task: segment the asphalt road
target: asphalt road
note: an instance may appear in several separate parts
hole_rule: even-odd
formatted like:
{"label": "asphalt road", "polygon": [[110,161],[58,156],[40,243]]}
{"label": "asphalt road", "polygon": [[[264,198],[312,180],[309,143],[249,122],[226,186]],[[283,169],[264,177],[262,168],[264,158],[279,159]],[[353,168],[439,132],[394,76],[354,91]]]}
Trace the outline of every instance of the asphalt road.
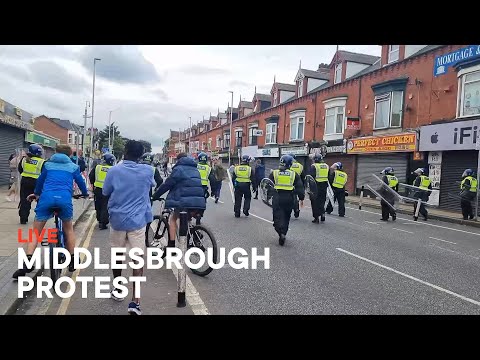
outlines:
{"label": "asphalt road", "polygon": [[[234,218],[232,199],[228,187],[225,182],[222,191],[221,203],[216,204],[209,200],[203,223],[211,228],[220,247],[225,247],[227,252],[236,247],[243,247],[251,256],[251,249],[255,247],[261,255],[268,247],[270,252],[270,269],[264,269],[261,262],[258,269],[237,270],[228,266],[214,271],[203,279],[187,271],[191,284],[187,294],[194,306],[176,309],[176,280],[172,270],[146,270],[147,282],[142,285],[142,309],[145,314],[396,314],[480,314],[480,231],[475,228],[432,220],[414,222],[411,217],[400,215],[395,222],[380,222],[380,210],[363,207],[362,211],[348,204],[346,218],[340,218],[334,213],[328,215],[325,223],[313,224],[309,200],[306,200],[299,219],[292,219],[285,246],[280,246],[271,222],[272,218],[271,209],[258,200],[253,200],[249,217]],[[54,299],[47,308],[39,299],[28,303],[18,311],[22,314],[44,313],[53,314],[125,314],[129,300],[118,303],[110,299],[82,299],[79,289],[70,300]],[[94,230],[88,248],[100,247],[104,258],[108,258],[108,231]],[[80,271],[79,276],[98,275],[111,276],[110,270],[86,270]],[[90,285],[89,294],[93,292]]]}

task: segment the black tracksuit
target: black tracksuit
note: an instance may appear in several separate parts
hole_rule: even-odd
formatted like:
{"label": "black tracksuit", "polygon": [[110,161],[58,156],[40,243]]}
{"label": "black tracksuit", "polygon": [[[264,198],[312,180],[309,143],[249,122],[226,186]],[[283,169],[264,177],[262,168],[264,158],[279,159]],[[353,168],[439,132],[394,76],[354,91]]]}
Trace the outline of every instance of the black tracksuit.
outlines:
{"label": "black tracksuit", "polygon": [[[381,200],[382,218],[384,220],[388,220],[390,215],[392,216],[392,220],[396,218],[396,213],[385,201]],[[395,201],[394,195],[389,192],[387,190],[382,191],[382,195],[393,207],[394,203],[394,199]],[[384,175],[381,180],[388,186],[389,182],[388,177]],[[396,186],[392,188],[394,191],[398,192],[398,183]]]}
{"label": "black tracksuit", "polygon": [[[285,235],[287,234],[292,211],[294,207],[294,197],[298,196],[299,200],[304,200],[305,196],[303,183],[299,175],[295,173],[294,189],[293,191],[283,190],[279,190],[273,191],[272,207],[273,211],[273,225],[277,233]],[[269,179],[274,182],[273,172],[270,172]]]}
{"label": "black tracksuit", "polygon": [[[327,194],[328,184],[327,180],[323,182],[316,182],[317,192],[316,198],[310,195],[310,199],[312,204],[312,212],[314,219],[318,219],[320,216],[324,216],[325,212],[325,205]],[[315,180],[316,176],[316,167],[312,164],[310,168],[310,174]]]}
{"label": "black tracksuit", "polygon": [[[255,183],[255,175],[253,169],[252,169],[250,177],[250,182],[237,182],[237,186],[235,187],[234,194],[235,201],[234,206],[234,210],[235,216],[240,216],[240,212],[242,204],[242,198],[244,198],[243,211],[244,213],[249,211],[251,202],[252,194],[250,187]],[[235,184],[236,176],[235,172],[233,172],[232,177],[233,184]],[[246,166],[248,165],[242,164]]]}
{"label": "black tracksuit", "polygon": [[[20,192],[19,215],[21,222],[27,222],[30,214],[31,206],[31,202],[27,200],[28,196],[34,193],[35,188],[37,179],[29,177],[25,177],[21,176]],[[19,163],[18,169],[20,175],[23,171],[22,163],[24,156]],[[45,161],[42,166],[42,170],[45,163]]]}

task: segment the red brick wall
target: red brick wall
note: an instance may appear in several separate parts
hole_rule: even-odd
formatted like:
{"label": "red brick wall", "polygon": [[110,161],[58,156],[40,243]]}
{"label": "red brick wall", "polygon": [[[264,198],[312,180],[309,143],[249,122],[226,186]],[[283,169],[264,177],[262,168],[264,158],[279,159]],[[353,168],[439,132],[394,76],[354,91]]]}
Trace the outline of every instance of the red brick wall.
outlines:
{"label": "red brick wall", "polygon": [[42,115],[36,118],[34,124],[34,129],[41,131],[48,135],[58,138],[62,144],[66,144],[68,139],[68,130],[61,127],[56,124],[48,118]]}

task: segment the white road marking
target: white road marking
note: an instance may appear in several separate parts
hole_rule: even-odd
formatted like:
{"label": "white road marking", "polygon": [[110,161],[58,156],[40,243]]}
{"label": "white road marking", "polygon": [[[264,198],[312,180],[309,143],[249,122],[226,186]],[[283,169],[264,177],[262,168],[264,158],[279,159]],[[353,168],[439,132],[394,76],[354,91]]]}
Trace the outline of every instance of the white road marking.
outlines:
{"label": "white road marking", "polygon": [[400,275],[428,286],[433,288],[439,291],[441,291],[454,296],[471,303],[475,305],[480,306],[480,302],[469,298],[438,286],[417,278],[407,274],[373,261],[355,254],[340,248],[335,248],[342,252],[372,264],[393,272]]}
{"label": "white road marking", "polygon": [[250,213],[250,215],[265,221],[271,224],[273,224],[273,221],[268,220],[262,217],[256,215],[252,213]]}
{"label": "white road marking", "polygon": [[404,232],[412,234],[414,233],[406,230],[405,230],[397,228],[391,228],[393,229]]}
{"label": "white road marking", "polygon": [[377,225],[378,225],[380,224],[376,222],[366,221],[364,222]]}
{"label": "white road marking", "polygon": [[428,237],[431,239],[432,239],[444,242],[453,244],[457,244],[457,243],[441,239],[433,237]]}
{"label": "white road marking", "polygon": [[[402,218],[397,217],[397,219],[408,221],[414,223],[418,225],[422,225],[429,226],[446,229],[459,232],[480,236],[480,233],[476,233],[458,229],[456,229],[444,226],[437,225],[425,222],[416,222],[413,220]],[[373,214],[378,215],[378,213],[365,210],[360,210],[356,208],[348,207],[345,208]]]}
{"label": "white road marking", "polygon": [[441,247],[433,244],[429,244],[429,246],[435,247],[440,249],[448,251],[459,254],[466,256],[471,257],[477,260],[479,260],[480,258],[460,252],[446,248]]}

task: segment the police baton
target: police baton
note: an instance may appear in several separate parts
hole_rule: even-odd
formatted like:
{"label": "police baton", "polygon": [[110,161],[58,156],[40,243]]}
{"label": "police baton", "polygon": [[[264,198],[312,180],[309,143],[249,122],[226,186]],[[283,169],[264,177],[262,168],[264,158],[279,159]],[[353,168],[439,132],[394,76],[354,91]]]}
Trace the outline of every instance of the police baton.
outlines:
{"label": "police baton", "polygon": [[179,242],[179,248],[181,252],[180,265],[180,269],[178,270],[177,285],[178,299],[177,303],[177,307],[186,307],[186,296],[185,292],[186,288],[186,282],[185,259],[185,255],[187,247],[186,245],[188,228],[188,221],[187,212],[183,211],[180,214]]}

